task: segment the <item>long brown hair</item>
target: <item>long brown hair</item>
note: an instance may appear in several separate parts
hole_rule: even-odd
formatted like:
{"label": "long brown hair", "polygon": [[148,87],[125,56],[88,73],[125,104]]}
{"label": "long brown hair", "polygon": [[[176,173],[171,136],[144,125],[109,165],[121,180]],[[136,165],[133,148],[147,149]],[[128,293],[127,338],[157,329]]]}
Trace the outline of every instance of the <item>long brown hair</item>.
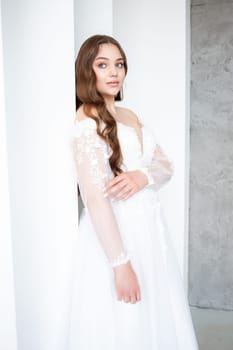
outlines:
{"label": "long brown hair", "polygon": [[[116,175],[122,172],[120,167],[122,163],[122,155],[117,133],[117,125],[115,120],[111,114],[107,109],[103,96],[97,91],[96,84],[96,76],[92,66],[97,55],[101,44],[113,44],[118,48],[122,56],[124,63],[125,75],[127,72],[127,61],[126,56],[118,41],[110,36],[104,35],[95,35],[90,37],[82,44],[75,62],[76,88],[76,110],[83,104],[84,113],[89,117],[95,120],[97,127],[97,134],[112,148],[112,153],[109,159],[110,166],[114,175]],[[101,132],[100,125],[101,120],[106,125]],[[121,100],[119,92],[115,99],[116,100]],[[92,111],[98,112],[96,114]]]}

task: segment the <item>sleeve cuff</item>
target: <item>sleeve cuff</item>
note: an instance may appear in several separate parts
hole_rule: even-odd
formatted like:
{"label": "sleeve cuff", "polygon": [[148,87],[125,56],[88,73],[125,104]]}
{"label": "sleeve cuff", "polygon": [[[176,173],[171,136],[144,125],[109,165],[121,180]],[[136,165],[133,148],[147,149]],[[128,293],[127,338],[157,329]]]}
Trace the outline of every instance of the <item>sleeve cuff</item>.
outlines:
{"label": "sleeve cuff", "polygon": [[150,184],[154,184],[154,182],[153,178],[150,174],[148,170],[148,168],[144,167],[146,168],[141,168],[137,169],[144,173],[147,177],[148,181],[148,185],[147,183],[146,187],[152,185]]}
{"label": "sleeve cuff", "polygon": [[113,267],[120,266],[118,265],[126,264],[130,259],[130,253],[126,252],[123,252],[113,260],[110,261],[110,265]]}

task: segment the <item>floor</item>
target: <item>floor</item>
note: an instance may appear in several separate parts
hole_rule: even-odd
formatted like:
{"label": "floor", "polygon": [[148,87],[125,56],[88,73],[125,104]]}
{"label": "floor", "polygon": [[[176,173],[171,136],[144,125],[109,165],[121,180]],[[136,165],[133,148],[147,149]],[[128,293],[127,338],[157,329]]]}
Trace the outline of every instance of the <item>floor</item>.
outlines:
{"label": "floor", "polygon": [[199,344],[199,350],[233,350],[233,311],[226,311],[218,310],[206,309],[191,307],[191,312],[198,342]]}

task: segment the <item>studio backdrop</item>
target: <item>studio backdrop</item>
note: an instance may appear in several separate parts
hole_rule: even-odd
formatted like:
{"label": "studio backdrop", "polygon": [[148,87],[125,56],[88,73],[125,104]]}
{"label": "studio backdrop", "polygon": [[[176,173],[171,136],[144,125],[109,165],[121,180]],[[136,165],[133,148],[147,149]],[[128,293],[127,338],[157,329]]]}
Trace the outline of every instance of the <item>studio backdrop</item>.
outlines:
{"label": "studio backdrop", "polygon": [[[125,84],[123,105],[133,109],[143,121],[152,128],[167,154],[174,160],[175,174],[171,183],[161,190],[160,196],[184,280],[187,286],[187,273],[189,142],[188,86],[189,82],[187,62],[189,62],[188,46],[189,38],[189,7],[184,0],[173,1],[129,0],[85,0],[53,0],[31,1],[1,0],[1,39],[3,51],[0,57],[0,69],[4,74],[0,92],[5,108],[1,108],[1,146],[5,151],[0,154],[5,166],[4,199],[7,204],[6,221],[0,221],[2,235],[0,245],[4,252],[0,257],[2,266],[8,266],[8,274],[1,281],[5,287],[1,302],[5,305],[5,312],[0,314],[0,343],[0,348],[6,350],[67,350],[72,281],[72,262],[77,250],[78,220],[78,209],[74,166],[70,147],[71,135],[70,128],[75,117],[74,74],[74,63],[77,52],[84,39],[93,34],[110,34],[120,41],[128,56],[129,70]],[[10,319],[6,320],[6,312]]]}

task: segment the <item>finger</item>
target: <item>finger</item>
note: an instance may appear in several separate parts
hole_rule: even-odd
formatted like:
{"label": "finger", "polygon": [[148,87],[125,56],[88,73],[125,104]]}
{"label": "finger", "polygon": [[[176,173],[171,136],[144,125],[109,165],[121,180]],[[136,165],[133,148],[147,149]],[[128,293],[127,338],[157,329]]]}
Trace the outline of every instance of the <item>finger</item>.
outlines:
{"label": "finger", "polygon": [[124,196],[128,193],[129,189],[129,186],[126,181],[122,181],[110,189],[106,192],[108,196],[117,197],[118,200],[120,198],[118,197]]}
{"label": "finger", "polygon": [[141,295],[140,291],[137,291],[137,299],[138,301],[141,300]]}
{"label": "finger", "polygon": [[118,292],[117,294],[117,298],[120,302],[123,298],[123,294],[120,292]]}
{"label": "finger", "polygon": [[119,196],[124,193],[124,189],[122,192],[122,187],[118,186],[116,186],[110,190],[107,191],[108,195],[114,198],[118,197]]}
{"label": "finger", "polygon": [[132,296],[131,297],[131,303],[134,304],[136,303],[136,296],[134,295]]}
{"label": "finger", "polygon": [[120,180],[122,181],[119,181],[116,183],[110,186],[110,185],[105,186],[104,191],[104,193],[107,193],[111,195],[111,194],[116,192],[117,191],[121,190],[125,185],[125,184],[124,180]]}
{"label": "finger", "polygon": [[105,188],[108,189],[112,187],[113,186],[114,186],[123,180],[123,179],[121,175],[119,175],[115,177],[106,184],[105,183]]}
{"label": "finger", "polygon": [[124,187],[124,189],[117,194],[115,195],[115,199],[121,200],[122,199],[125,197],[129,194],[129,192],[133,191],[133,189],[131,188]]}
{"label": "finger", "polygon": [[124,201],[131,197],[132,195],[136,193],[134,189],[131,190],[131,191],[126,194],[127,195],[123,197],[122,200]]}
{"label": "finger", "polygon": [[128,303],[130,301],[130,297],[129,296],[125,296],[124,298],[124,302]]}
{"label": "finger", "polygon": [[104,197],[111,196],[117,195],[115,194],[121,189],[116,185],[114,186],[110,187],[112,188],[104,189],[103,192]]}

